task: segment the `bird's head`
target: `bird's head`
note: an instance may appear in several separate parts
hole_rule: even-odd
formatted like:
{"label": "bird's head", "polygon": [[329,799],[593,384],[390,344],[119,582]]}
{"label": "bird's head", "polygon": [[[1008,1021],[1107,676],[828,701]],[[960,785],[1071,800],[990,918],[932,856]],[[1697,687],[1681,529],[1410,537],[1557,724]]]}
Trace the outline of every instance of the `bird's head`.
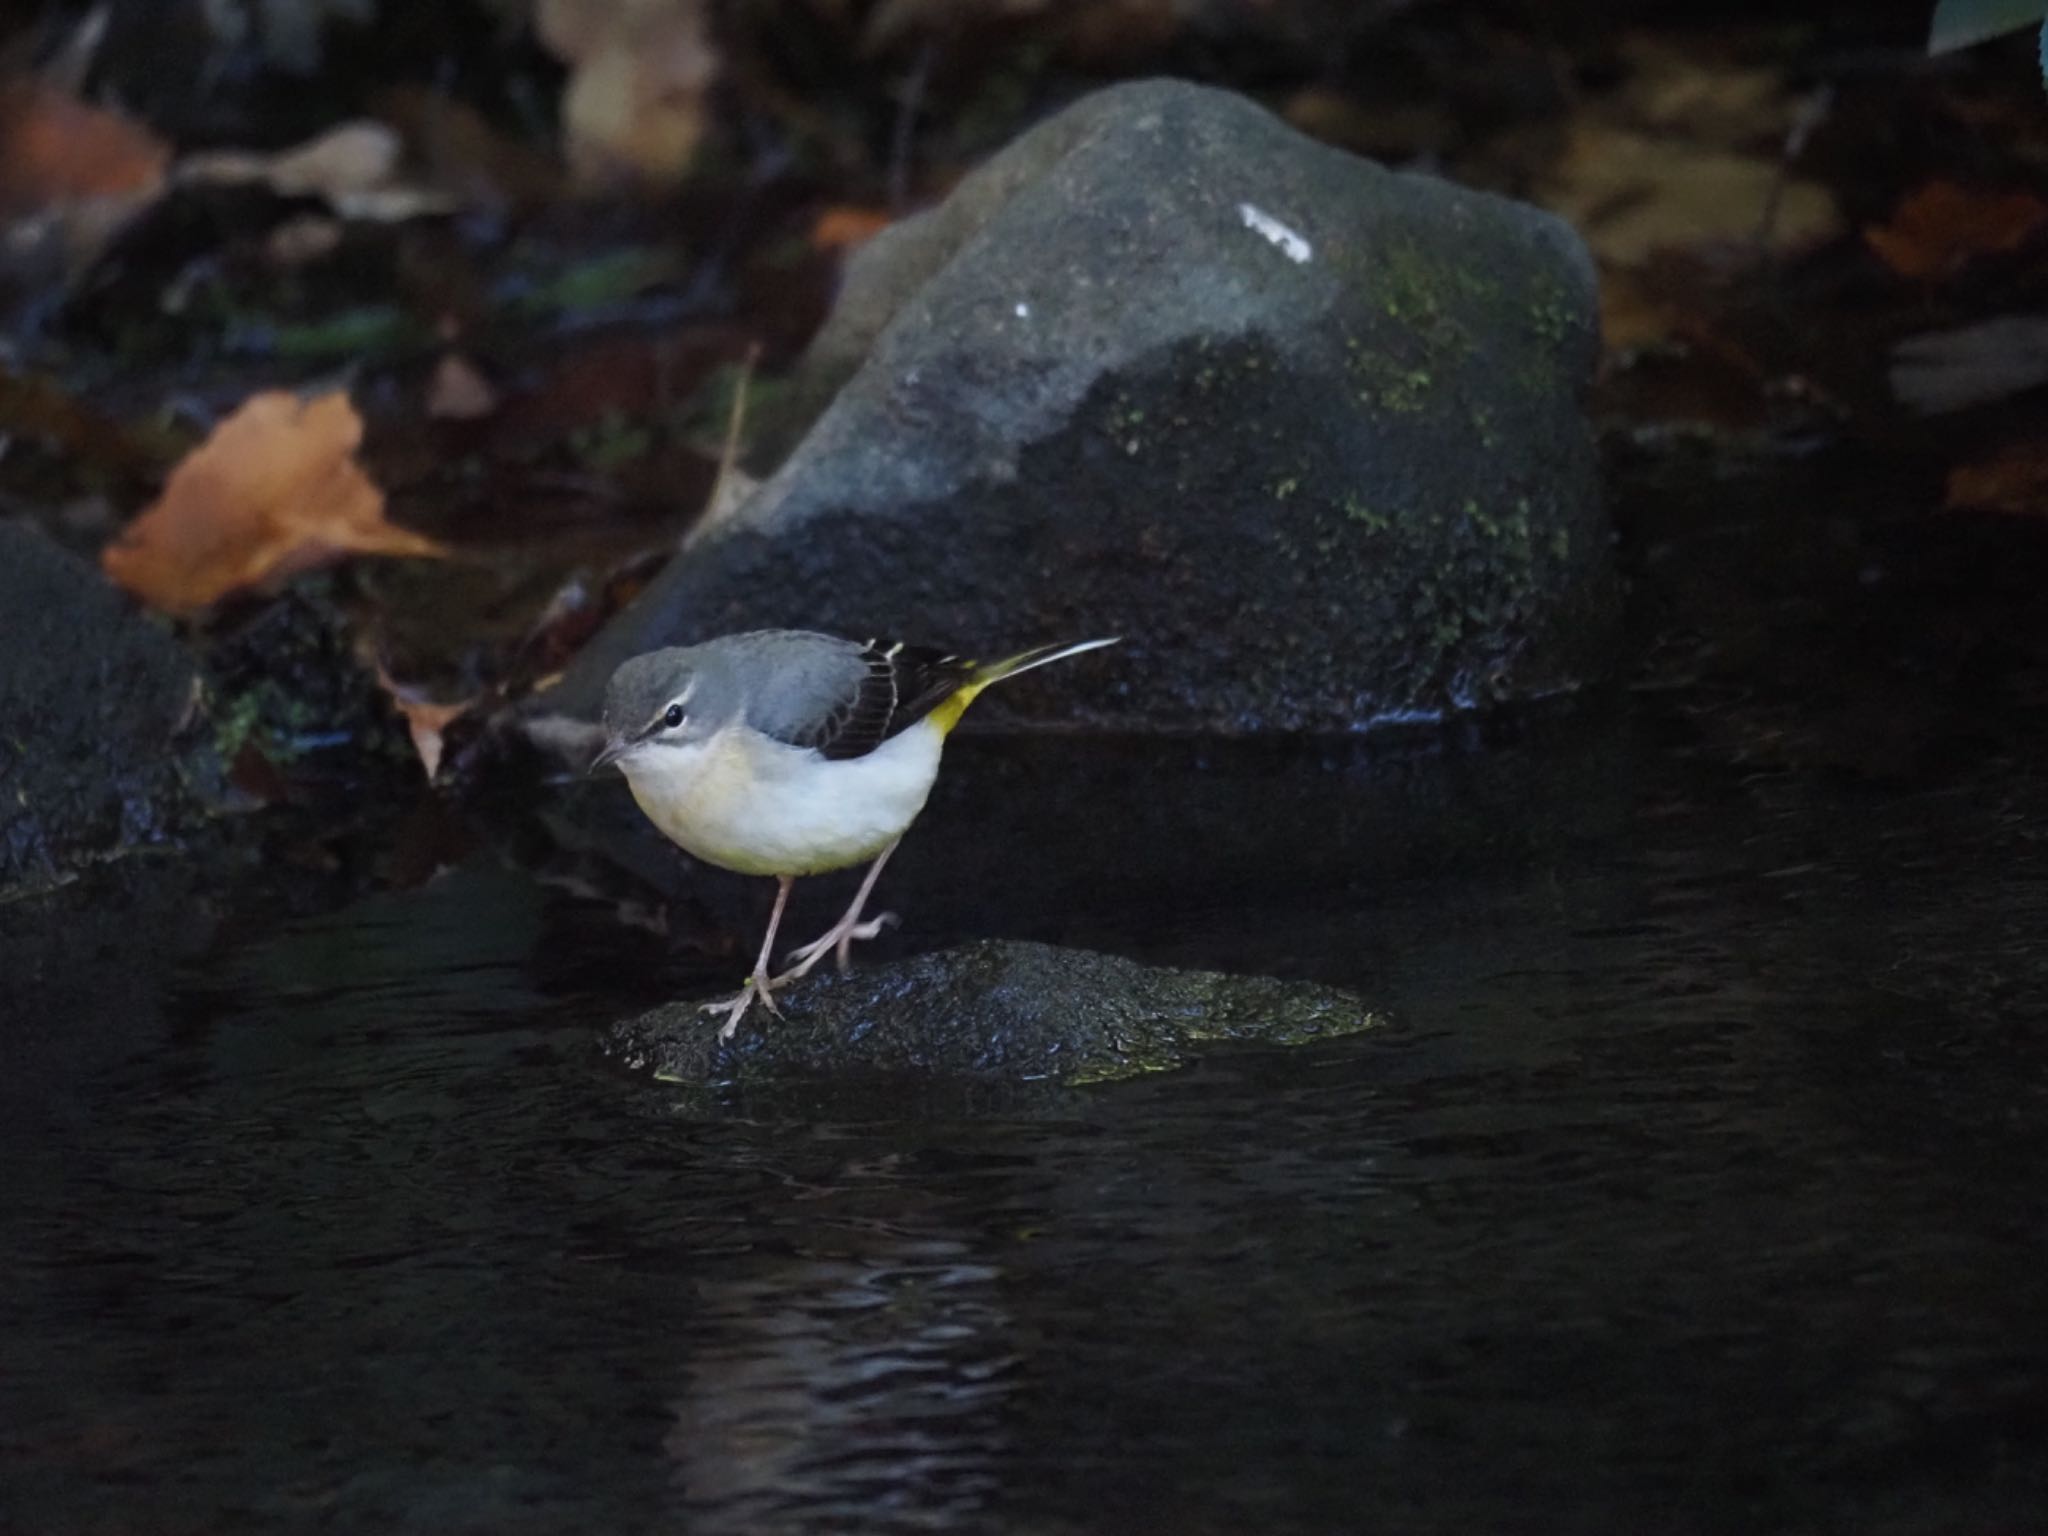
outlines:
{"label": "bird's head", "polygon": [[650,753],[688,752],[700,746],[731,717],[734,702],[727,668],[701,647],[663,649],[638,656],[620,665],[608,683],[602,713],[604,744],[589,766],[591,774],[613,763],[629,774],[636,762],[646,762]]}

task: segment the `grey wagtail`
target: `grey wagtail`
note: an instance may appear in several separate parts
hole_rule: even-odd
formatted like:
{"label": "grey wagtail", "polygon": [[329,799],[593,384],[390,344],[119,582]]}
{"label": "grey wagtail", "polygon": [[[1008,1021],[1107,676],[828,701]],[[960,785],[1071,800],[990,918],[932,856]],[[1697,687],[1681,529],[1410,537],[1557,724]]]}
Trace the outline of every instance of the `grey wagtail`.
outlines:
{"label": "grey wagtail", "polygon": [[[719,1035],[729,1039],[754,998],[779,1015],[772,990],[805,975],[830,951],[844,971],[852,941],[876,936],[892,917],[862,921],[863,909],[889,856],[922,809],[938,771],[944,740],[972,701],[992,684],[1051,662],[1116,643],[1110,638],[1036,648],[993,662],[978,662],[930,649],[858,643],[814,632],[766,629],[644,654],[621,664],[608,683],[603,709],[604,743],[589,771],[616,763],[639,806],[665,836],[701,860],[736,872],[777,877],[778,894],[756,965],[738,996],[705,1006],[726,1016]],[[873,860],[849,909],[820,939],[791,953],[792,969],[772,978],[767,974],[777,929],[795,878],[846,868]]]}

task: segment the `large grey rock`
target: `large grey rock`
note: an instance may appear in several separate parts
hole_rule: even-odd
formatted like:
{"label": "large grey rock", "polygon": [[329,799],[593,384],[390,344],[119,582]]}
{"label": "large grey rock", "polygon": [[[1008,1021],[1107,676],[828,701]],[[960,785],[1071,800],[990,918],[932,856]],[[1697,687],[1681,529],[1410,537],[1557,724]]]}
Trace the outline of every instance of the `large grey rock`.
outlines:
{"label": "large grey rock", "polygon": [[205,755],[192,738],[198,702],[196,669],[172,636],[138,612],[92,568],[27,526],[0,523],[0,617],[7,639],[0,656],[0,892],[51,886],[81,865],[169,838],[201,805],[194,785]]}
{"label": "large grey rock", "polygon": [[978,648],[1113,632],[1127,637],[1113,661],[1019,682],[1009,699],[1058,696],[1075,717],[1142,728],[1331,729],[1569,687],[1604,662],[1614,595],[1592,443],[1580,404],[1596,352],[1593,267],[1574,234],[1543,212],[1422,176],[1395,173],[1307,140],[1252,103],[1211,89],[1157,81],[1105,90],[1033,130],[966,180],[943,206],[880,235],[858,258],[806,372],[846,386],[757,495],[701,528],[651,588],[594,641],[544,707],[587,718],[615,664],[640,650],[755,625],[792,624]]}
{"label": "large grey rock", "polygon": [[606,1037],[607,1052],[628,1065],[688,1084],[752,1083],[829,1075],[875,1074],[986,1078],[1012,1083],[1088,1083],[1179,1066],[1206,1042],[1235,1041],[1292,1044],[1355,1033],[1378,1022],[1363,1003],[1348,994],[1300,982],[1148,967],[1101,954],[1020,942],[980,941],[954,949],[807,979],[778,994],[786,1019],[755,1010],[728,1043],[718,1040],[717,1022],[692,1001],[672,1003],[614,1027]]}

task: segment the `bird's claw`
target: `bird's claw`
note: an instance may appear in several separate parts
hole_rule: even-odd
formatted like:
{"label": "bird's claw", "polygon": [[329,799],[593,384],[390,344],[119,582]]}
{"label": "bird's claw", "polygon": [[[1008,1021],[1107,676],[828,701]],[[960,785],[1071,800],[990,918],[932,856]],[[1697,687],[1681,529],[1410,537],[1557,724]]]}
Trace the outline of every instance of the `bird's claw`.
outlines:
{"label": "bird's claw", "polygon": [[[834,929],[815,941],[794,948],[786,955],[786,964],[793,967],[805,963],[829,947],[837,938],[837,933]],[[781,984],[794,979],[801,973],[792,969],[782,973],[774,979]]]}
{"label": "bird's claw", "polygon": [[777,1018],[787,1018],[772,995],[772,988],[782,984],[787,978],[765,978],[757,975],[749,979],[747,984],[736,996],[699,1005],[701,1011],[708,1014],[724,1013],[726,1017],[717,1035],[721,1041],[731,1040],[749,1007],[757,998]]}
{"label": "bird's claw", "polygon": [[900,925],[900,918],[895,912],[882,912],[873,918],[852,928],[844,938],[854,940],[871,940],[887,930]]}
{"label": "bird's claw", "polygon": [[896,913],[886,912],[850,927],[839,923],[816,940],[792,950],[785,959],[791,968],[774,978],[772,984],[781,985],[801,978],[809,973],[826,953],[837,950],[837,968],[842,972],[847,969],[851,942],[871,940],[899,922]]}

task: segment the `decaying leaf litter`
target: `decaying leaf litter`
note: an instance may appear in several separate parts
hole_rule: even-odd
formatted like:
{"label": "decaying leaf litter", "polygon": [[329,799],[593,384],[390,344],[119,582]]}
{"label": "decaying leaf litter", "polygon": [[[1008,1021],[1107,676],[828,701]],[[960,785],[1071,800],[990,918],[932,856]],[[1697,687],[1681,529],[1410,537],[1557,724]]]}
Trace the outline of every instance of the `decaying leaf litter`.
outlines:
{"label": "decaying leaf litter", "polygon": [[1908,458],[1928,480],[1927,516],[2035,517],[2048,508],[2037,448],[2048,180],[2043,98],[2026,37],[1928,63],[1925,6],[1836,7],[1793,24],[1609,26],[1591,7],[989,3],[949,5],[500,0],[467,32],[407,30],[364,3],[272,8],[297,20],[262,37],[195,34],[189,46],[271,82],[314,82],[326,115],[261,144],[217,131],[234,110],[140,92],[115,16],[83,6],[16,40],[0,90],[0,298],[8,331],[0,362],[0,505],[49,529],[196,636],[242,631],[285,588],[326,615],[397,740],[446,777],[447,739],[546,682],[653,570],[715,496],[728,500],[762,470],[735,426],[767,417],[850,252],[892,219],[938,198],[977,158],[1048,110],[1108,77],[1189,72],[1244,90],[1329,142],[1538,201],[1572,220],[1600,260],[1608,354],[1598,406],[1616,440],[1718,443],[1748,454],[1844,440]]}

